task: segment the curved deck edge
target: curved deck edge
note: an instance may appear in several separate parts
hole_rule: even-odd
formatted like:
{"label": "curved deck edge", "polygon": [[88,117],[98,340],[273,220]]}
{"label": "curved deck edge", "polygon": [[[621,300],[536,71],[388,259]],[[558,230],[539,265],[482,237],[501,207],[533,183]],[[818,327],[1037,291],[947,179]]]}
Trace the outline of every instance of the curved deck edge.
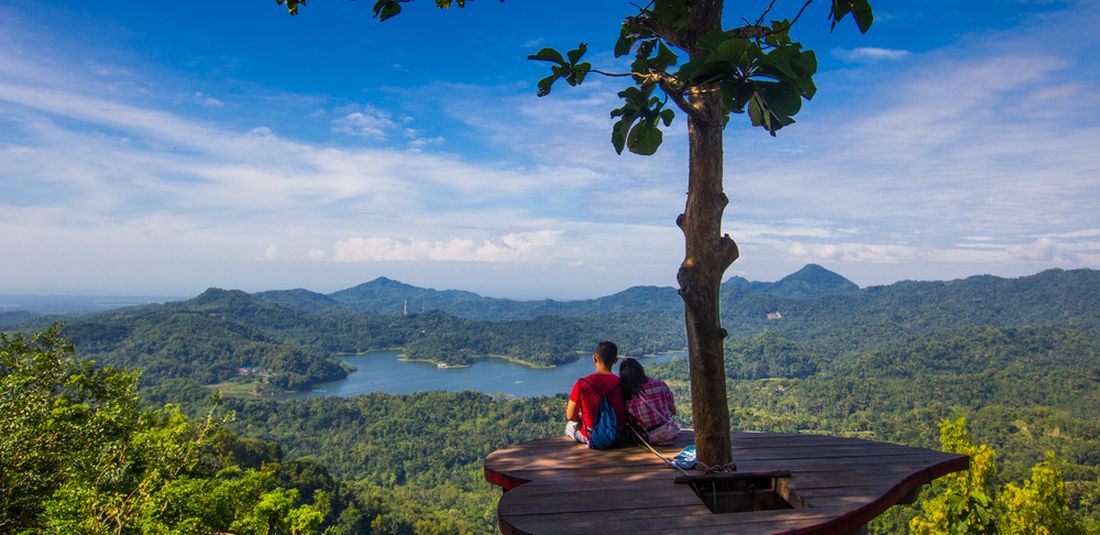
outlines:
{"label": "curved deck edge", "polygon": [[[874,497],[867,495],[865,503],[852,503],[850,509],[834,510],[838,515],[814,519],[814,523],[782,528],[769,533],[808,534],[846,534],[855,532],[896,504],[902,503],[923,486],[942,476],[969,469],[969,456],[936,452],[922,448],[910,448],[939,456],[934,462],[924,464],[903,477],[887,490]],[[506,493],[534,480],[508,473],[514,470],[527,471],[515,465],[510,468],[492,465],[493,454],[508,452],[512,454],[520,453],[528,446],[543,444],[541,451],[545,454],[545,447],[553,438],[510,446],[486,457],[483,472],[486,481],[500,487]],[[502,534],[527,534],[528,530],[511,524],[506,515],[500,515],[500,506],[509,496],[502,496],[498,509],[498,526]],[[779,440],[790,439],[793,434],[752,433],[747,435],[756,439]],[[815,437],[812,446],[829,448],[819,442],[826,435],[800,435],[804,437]],[[862,441],[893,447],[897,445],[872,441]],[[831,440],[849,441],[841,437],[827,437]],[[685,430],[683,438],[690,438],[691,431]],[[540,478],[539,492],[545,492]],[[569,446],[563,442],[562,448]],[[686,524],[682,528],[691,529]]]}
{"label": "curved deck edge", "polygon": [[893,506],[901,503],[906,496],[938,478],[951,473],[969,469],[969,456],[962,455],[958,458],[939,463],[919,472],[914,473],[897,484],[877,499],[862,507],[829,521],[786,532],[791,535],[796,535],[827,533],[850,533],[864,526]]}
{"label": "curved deck edge", "polygon": [[483,469],[484,477],[486,481],[501,488],[505,492],[531,481],[527,479],[515,477],[495,470],[484,464]]}

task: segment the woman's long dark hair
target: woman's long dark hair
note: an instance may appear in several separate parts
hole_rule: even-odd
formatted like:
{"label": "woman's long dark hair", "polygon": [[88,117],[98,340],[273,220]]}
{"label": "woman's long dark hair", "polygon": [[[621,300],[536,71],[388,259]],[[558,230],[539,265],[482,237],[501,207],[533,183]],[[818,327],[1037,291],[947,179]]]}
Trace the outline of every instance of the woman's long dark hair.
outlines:
{"label": "woman's long dark hair", "polygon": [[625,358],[621,363],[619,368],[620,384],[621,391],[625,400],[629,400],[635,397],[643,385],[648,382],[648,378],[645,374],[643,366],[634,358]]}

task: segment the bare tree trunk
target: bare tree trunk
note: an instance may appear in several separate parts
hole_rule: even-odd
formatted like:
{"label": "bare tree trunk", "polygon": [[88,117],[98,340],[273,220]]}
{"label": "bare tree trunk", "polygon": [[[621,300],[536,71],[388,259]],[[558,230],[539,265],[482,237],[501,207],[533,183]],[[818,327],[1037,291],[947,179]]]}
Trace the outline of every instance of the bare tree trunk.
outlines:
{"label": "bare tree trunk", "polygon": [[[732,458],[724,363],[724,339],[727,333],[720,325],[719,295],[722,276],[738,255],[738,248],[730,237],[721,233],[722,214],[729,201],[722,189],[723,167],[723,116],[718,87],[696,89],[691,95],[691,103],[697,113],[689,114],[689,188],[685,212],[676,221],[685,234],[686,255],[677,276],[685,306],[686,329],[688,338],[693,419],[698,459],[702,463],[713,466],[731,462]],[[721,29],[722,0],[699,0],[692,8],[692,35],[696,37]]]}

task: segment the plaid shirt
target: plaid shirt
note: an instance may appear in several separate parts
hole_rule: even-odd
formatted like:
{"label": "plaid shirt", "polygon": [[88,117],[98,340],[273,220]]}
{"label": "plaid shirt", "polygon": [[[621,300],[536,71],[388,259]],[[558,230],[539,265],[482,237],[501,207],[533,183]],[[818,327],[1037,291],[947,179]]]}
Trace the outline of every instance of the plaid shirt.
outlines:
{"label": "plaid shirt", "polygon": [[634,422],[644,430],[649,430],[666,422],[673,418],[674,401],[672,393],[664,382],[650,377],[647,382],[639,388],[637,395],[629,400],[627,409]]}

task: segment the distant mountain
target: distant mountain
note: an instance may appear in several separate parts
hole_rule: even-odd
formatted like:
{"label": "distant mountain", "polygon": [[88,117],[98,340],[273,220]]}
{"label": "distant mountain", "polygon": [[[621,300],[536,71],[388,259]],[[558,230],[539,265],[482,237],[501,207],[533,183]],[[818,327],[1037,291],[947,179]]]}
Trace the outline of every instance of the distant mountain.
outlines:
{"label": "distant mountain", "polygon": [[289,290],[274,290],[259,292],[252,295],[257,298],[292,308],[311,311],[320,310],[341,305],[341,303],[323,294],[304,289],[293,289]]}
{"label": "distant mountain", "polygon": [[[338,304],[361,310],[368,310],[384,314],[400,314],[405,312],[414,313],[436,310],[470,319],[491,321],[526,320],[548,315],[569,316],[596,316],[614,314],[660,313],[678,314],[683,306],[676,289],[670,287],[636,286],[611,295],[593,299],[559,301],[547,299],[526,301],[487,297],[469,291],[426,289],[381,277],[366,283],[327,295]],[[266,299],[273,299],[264,292],[256,296]]]}
{"label": "distant mountain", "polygon": [[753,293],[761,293],[796,299],[810,299],[825,295],[853,293],[859,291],[859,287],[848,279],[817,264],[809,264],[798,271],[772,283],[766,282],[753,282],[741,277],[732,277],[724,283],[723,287],[735,288]]}
{"label": "distant mountain", "polygon": [[[798,341],[831,340],[849,349],[870,346],[897,338],[971,326],[1015,327],[1026,326],[1062,326],[1088,329],[1100,326],[1100,271],[1087,269],[1068,271],[1053,268],[1035,275],[1011,279],[985,275],[950,281],[904,281],[885,286],[876,286],[849,293],[826,295],[810,299],[796,299],[766,294],[756,294],[732,287],[724,288],[721,302],[724,327],[737,337],[749,336],[764,328],[772,329],[785,338]],[[766,313],[780,311],[782,319],[767,320]]]}
{"label": "distant mountain", "polygon": [[[536,302],[524,302],[484,297],[472,292],[459,290],[439,290],[417,287],[384,277],[380,277],[371,281],[353,287],[328,294],[329,298],[336,302],[356,308],[388,314],[400,314],[407,310],[414,312],[429,310],[437,310],[480,319],[484,316],[496,316],[502,308],[524,310],[534,307]],[[478,311],[481,307],[489,310]]]}
{"label": "distant mountain", "polygon": [[[684,348],[683,306],[675,288],[640,286],[595,299],[569,301],[496,299],[465,291],[426,289],[382,278],[328,295],[300,289],[256,293],[210,288],[193,299],[161,305],[145,305],[68,318],[66,332],[82,354],[113,364],[142,367],[148,381],[187,376],[207,384],[236,377],[241,367],[270,369],[278,386],[297,388],[344,374],[332,355],[399,346],[415,358],[463,365],[476,355],[506,355],[542,364],[560,364],[604,338],[618,341],[628,355]],[[1028,277],[1009,279],[983,275],[955,281],[904,282],[860,289],[839,275],[813,265],[773,283],[754,283],[733,279],[722,286],[721,311],[736,378],[753,378],[778,373],[798,376],[821,370],[838,355],[965,328],[1063,327],[1088,332],[1100,332],[1100,270],[1050,270]],[[40,329],[59,318],[47,316],[5,316],[10,328]],[[801,361],[791,363],[785,355],[803,354]],[[768,314],[779,311],[783,317],[769,319]]]}

